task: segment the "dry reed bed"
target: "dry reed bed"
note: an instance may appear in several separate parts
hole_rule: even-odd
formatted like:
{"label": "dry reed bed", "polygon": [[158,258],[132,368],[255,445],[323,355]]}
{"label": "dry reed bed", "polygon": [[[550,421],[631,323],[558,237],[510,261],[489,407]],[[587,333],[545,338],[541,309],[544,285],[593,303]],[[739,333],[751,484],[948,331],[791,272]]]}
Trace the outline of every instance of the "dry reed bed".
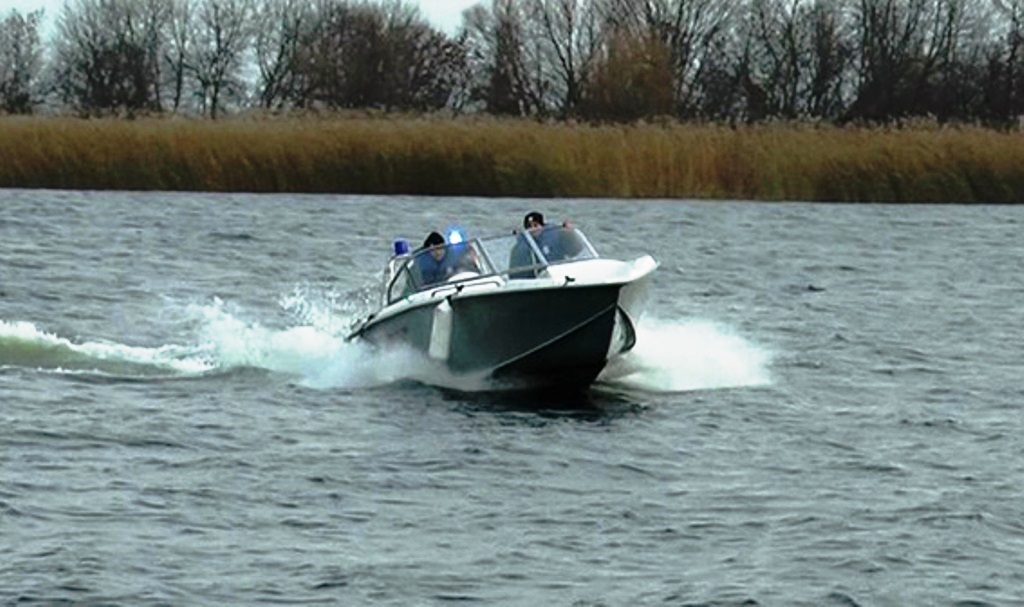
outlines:
{"label": "dry reed bed", "polygon": [[92,120],[8,117],[0,120],[0,187],[95,189],[369,193],[500,196],[635,197],[849,201],[1024,202],[1024,135],[971,128],[868,129],[800,126],[729,127],[709,125],[586,126],[563,124],[544,125],[523,121],[352,118],[342,119],[234,120],[214,122],[182,120]]}

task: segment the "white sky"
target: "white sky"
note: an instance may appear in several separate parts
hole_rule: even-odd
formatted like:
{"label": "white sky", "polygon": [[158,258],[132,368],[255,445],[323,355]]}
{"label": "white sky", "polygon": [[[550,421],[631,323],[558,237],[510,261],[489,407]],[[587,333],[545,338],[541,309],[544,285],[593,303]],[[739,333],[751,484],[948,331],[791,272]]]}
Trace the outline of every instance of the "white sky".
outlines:
{"label": "white sky", "polygon": [[[438,28],[452,35],[461,22],[462,11],[477,3],[478,0],[420,0],[419,4],[421,11],[428,21]],[[53,18],[60,10],[65,0],[0,0],[0,18],[13,8],[25,13],[42,8],[45,12],[47,19]]]}

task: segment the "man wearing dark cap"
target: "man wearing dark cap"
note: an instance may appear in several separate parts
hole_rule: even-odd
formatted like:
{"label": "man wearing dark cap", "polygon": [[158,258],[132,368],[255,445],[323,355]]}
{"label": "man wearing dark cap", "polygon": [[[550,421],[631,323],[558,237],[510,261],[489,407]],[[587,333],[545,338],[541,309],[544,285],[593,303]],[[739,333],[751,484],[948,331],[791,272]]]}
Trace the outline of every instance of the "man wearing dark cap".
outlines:
{"label": "man wearing dark cap", "polygon": [[[517,268],[523,268],[539,263],[526,239],[520,234],[510,254],[509,266],[510,270]],[[541,236],[545,226],[543,214],[537,211],[531,211],[524,216],[523,227],[539,245]],[[509,272],[509,278],[532,278],[536,276],[536,269]]]}
{"label": "man wearing dark cap", "polygon": [[[549,226],[545,223],[543,214],[537,211],[531,211],[524,216],[523,227],[537,245],[548,263],[561,261],[579,254],[583,249],[583,245],[574,229],[566,222],[559,226],[553,225]],[[510,269],[524,267],[539,264],[540,260],[536,259],[529,245],[521,235],[511,252],[509,265]],[[509,273],[509,277],[514,278],[527,278],[534,277],[537,273],[536,269]]]}
{"label": "man wearing dark cap", "polygon": [[425,240],[422,248],[425,249],[439,245],[444,245],[445,241],[444,237],[439,233],[435,231],[431,231],[428,235]]}
{"label": "man wearing dark cap", "polygon": [[[558,261],[564,258],[565,254],[562,248],[559,236],[562,231],[558,226],[549,226],[545,224],[543,215],[539,212],[533,211],[524,216],[524,227],[530,234],[541,250],[548,262]],[[568,224],[564,222],[561,227],[567,228]]]}
{"label": "man wearing dark cap", "polygon": [[426,238],[420,251],[416,256],[416,267],[419,274],[419,286],[423,287],[442,282],[455,272],[448,262],[448,253],[444,237],[436,231],[432,231]]}
{"label": "man wearing dark cap", "polygon": [[538,233],[544,228],[544,219],[543,214],[537,211],[531,211],[525,215],[523,222],[524,229],[531,230],[532,233]]}

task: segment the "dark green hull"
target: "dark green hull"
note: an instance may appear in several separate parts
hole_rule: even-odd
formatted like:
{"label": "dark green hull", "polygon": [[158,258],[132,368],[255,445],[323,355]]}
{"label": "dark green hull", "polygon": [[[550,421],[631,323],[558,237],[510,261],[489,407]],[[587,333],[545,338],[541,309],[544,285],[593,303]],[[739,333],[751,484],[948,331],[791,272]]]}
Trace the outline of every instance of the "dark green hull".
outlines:
{"label": "dark green hull", "polygon": [[611,358],[629,350],[635,342],[635,324],[642,307],[647,279],[646,275],[635,283],[617,284],[551,286],[533,289],[499,289],[485,292],[459,293],[408,308],[400,312],[370,320],[356,333],[359,337],[378,345],[401,343],[411,346],[446,366],[455,375],[488,375],[502,387],[532,388],[545,387],[579,389],[590,385]]}

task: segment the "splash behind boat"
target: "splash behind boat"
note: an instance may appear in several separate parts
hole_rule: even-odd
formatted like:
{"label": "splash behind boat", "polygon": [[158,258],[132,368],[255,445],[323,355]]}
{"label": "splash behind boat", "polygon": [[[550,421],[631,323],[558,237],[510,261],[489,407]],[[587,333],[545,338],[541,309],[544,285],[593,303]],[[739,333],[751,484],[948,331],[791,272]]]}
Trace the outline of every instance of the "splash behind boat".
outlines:
{"label": "splash behind boat", "polygon": [[356,326],[349,339],[361,339],[376,345],[403,344],[418,350],[456,376],[486,377],[500,387],[578,389],[589,386],[610,360],[632,349],[636,342],[636,325],[645,305],[648,282],[658,263],[648,254],[631,261],[601,258],[584,234],[575,227],[559,226],[464,241],[409,252],[406,242],[398,239],[384,273],[380,308]]}

